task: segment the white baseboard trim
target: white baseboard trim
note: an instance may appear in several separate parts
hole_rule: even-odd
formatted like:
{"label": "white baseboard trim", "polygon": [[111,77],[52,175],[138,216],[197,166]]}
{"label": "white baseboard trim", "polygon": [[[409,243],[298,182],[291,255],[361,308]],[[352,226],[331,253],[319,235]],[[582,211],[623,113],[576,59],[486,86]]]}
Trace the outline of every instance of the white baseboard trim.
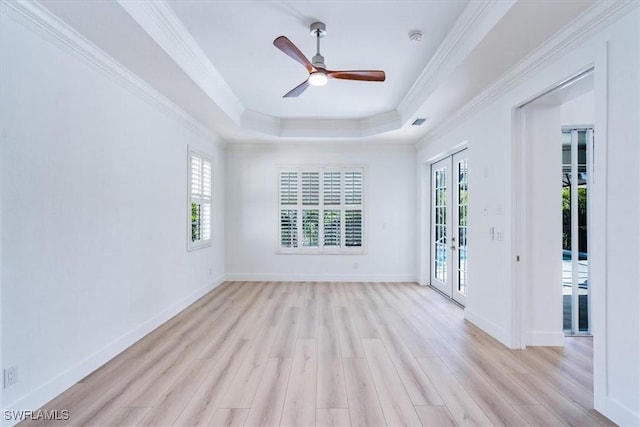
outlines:
{"label": "white baseboard trim", "polygon": [[271,273],[259,274],[230,273],[226,275],[226,281],[275,281],[298,282],[416,282],[416,277],[411,275],[376,275],[364,274],[360,275],[356,274],[351,275],[343,274],[270,274]]}
{"label": "white baseboard trim", "polygon": [[505,346],[510,347],[510,340],[508,340],[508,334],[506,334],[504,329],[494,322],[479,314],[465,307],[464,313],[465,319],[472,323],[497,340],[504,344]]}
{"label": "white baseboard trim", "polygon": [[565,336],[562,331],[527,331],[526,334],[526,339],[525,346],[564,346],[564,342]]}
{"label": "white baseboard trim", "polygon": [[[70,387],[158,327],[182,311],[187,307],[218,286],[226,280],[225,275],[221,275],[210,283],[202,287],[174,303],[156,315],[143,322],[90,355],[15,401],[5,406],[4,410],[36,410]],[[4,419],[2,425],[13,425],[21,420],[9,423]]]}
{"label": "white baseboard trim", "polygon": [[603,398],[603,402],[599,402],[600,399],[595,398],[594,408],[603,415],[615,423],[623,427],[640,426],[640,413],[636,412],[622,404],[616,400],[608,396]]}

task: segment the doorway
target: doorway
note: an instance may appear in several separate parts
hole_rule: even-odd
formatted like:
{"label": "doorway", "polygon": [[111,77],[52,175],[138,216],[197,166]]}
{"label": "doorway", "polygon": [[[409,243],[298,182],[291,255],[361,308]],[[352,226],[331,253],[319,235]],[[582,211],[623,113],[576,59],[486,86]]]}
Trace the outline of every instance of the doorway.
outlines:
{"label": "doorway", "polygon": [[468,168],[467,151],[463,150],[431,165],[431,264],[431,286],[438,290],[464,307],[468,281],[467,270],[468,182]]}
{"label": "doorway", "polygon": [[590,333],[590,278],[588,244],[591,167],[594,115],[595,110],[593,69],[589,69],[555,88],[531,100],[517,109],[519,143],[515,150],[514,186],[515,210],[514,222],[515,274],[515,296],[519,311],[514,313],[514,341],[519,346],[563,346],[565,335]]}

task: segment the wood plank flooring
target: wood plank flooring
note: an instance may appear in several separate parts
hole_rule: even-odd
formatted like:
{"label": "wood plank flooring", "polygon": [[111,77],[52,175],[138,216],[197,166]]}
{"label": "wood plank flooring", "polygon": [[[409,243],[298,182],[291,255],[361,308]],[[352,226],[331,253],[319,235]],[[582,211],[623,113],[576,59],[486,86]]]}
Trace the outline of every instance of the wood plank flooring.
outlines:
{"label": "wood plank flooring", "polygon": [[[408,283],[226,282],[43,407],[48,410],[68,410],[71,418],[56,425],[189,426],[403,426],[603,426],[614,425],[592,408],[592,342],[590,338],[567,338],[565,347],[511,351],[465,320],[461,309],[431,289]],[[24,421],[21,425],[44,425],[37,421]]]}

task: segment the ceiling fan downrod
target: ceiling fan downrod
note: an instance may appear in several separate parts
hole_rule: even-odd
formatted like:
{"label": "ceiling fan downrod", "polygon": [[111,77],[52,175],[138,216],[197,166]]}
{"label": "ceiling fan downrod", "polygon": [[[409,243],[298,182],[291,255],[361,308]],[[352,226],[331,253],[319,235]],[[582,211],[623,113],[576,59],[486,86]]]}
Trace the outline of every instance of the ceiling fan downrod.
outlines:
{"label": "ceiling fan downrod", "polygon": [[324,58],[320,52],[320,39],[326,35],[326,25],[321,22],[315,22],[310,25],[310,35],[316,37],[316,45],[317,49],[316,55],[313,56],[312,60],[312,64],[314,68],[326,69],[326,66],[324,62]]}

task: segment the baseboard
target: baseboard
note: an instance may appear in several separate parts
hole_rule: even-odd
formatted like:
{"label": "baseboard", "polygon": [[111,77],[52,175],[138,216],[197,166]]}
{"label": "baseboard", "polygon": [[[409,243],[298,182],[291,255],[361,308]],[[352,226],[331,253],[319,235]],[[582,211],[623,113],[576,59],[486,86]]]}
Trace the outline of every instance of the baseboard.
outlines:
{"label": "baseboard", "polygon": [[509,338],[504,329],[494,322],[479,314],[473,311],[468,308],[465,308],[464,313],[465,319],[472,323],[479,328],[506,346],[510,348],[510,340],[506,339]]}
{"label": "baseboard", "polygon": [[376,275],[364,274],[360,275],[356,274],[351,275],[343,274],[272,274],[268,273],[264,274],[254,274],[230,273],[226,275],[226,281],[270,281],[303,282],[416,282],[416,277],[412,275]]}
{"label": "baseboard", "polygon": [[[226,280],[225,275],[221,275],[213,281],[188,295],[139,325],[109,343],[78,363],[67,369],[29,393],[4,407],[4,411],[34,410],[38,409],[58,395],[120,353],[146,335],[182,311],[187,307],[218,286]],[[2,425],[13,425],[21,420],[11,421],[3,420]]]}
{"label": "baseboard", "polygon": [[565,336],[562,331],[557,332],[551,331],[530,331],[526,333],[526,339],[525,346],[564,346],[564,342]]}
{"label": "baseboard", "polygon": [[625,427],[640,426],[640,413],[634,411],[608,396],[604,398],[602,403],[596,398],[594,402],[594,408],[603,415],[618,425]]}

